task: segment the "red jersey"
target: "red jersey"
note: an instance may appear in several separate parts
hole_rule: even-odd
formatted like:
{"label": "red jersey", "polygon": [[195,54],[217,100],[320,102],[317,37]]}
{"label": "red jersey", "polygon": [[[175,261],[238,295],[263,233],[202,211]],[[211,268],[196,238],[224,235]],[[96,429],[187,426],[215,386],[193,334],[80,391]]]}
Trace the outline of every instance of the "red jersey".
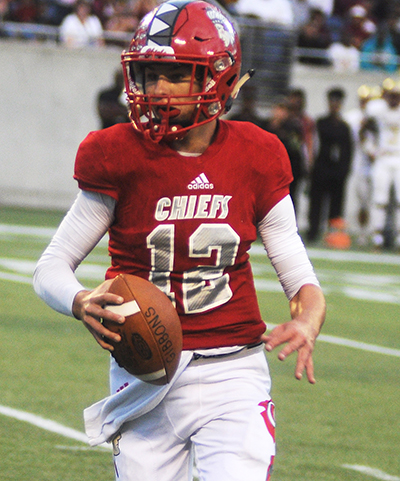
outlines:
{"label": "red jersey", "polygon": [[148,142],[128,124],[118,124],[107,129],[90,133],[80,146],[76,157],[75,176],[81,189],[94,191],[109,195],[116,200],[115,219],[109,230],[109,251],[112,261],[105,277],[112,278],[122,272],[140,276],[152,282],[170,297],[181,319],[185,349],[197,349],[249,344],[257,342],[265,329],[259,310],[248,253],[251,243],[257,239],[256,226],[276,203],[287,195],[292,178],[290,162],[285,149],[277,137],[249,123],[228,121],[219,121],[215,140],[202,155],[195,157],[182,156],[164,144]]}

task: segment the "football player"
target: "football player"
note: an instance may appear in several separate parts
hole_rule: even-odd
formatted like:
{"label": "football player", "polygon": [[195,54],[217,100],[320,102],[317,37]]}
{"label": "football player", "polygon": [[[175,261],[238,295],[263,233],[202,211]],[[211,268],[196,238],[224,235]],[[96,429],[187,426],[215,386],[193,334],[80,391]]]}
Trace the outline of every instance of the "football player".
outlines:
{"label": "football player", "polygon": [[386,223],[387,210],[389,205],[391,188],[395,186],[395,213],[394,242],[397,250],[400,246],[400,163],[399,159],[400,153],[400,83],[388,77],[382,84],[382,98],[370,101],[366,108],[367,116],[375,128],[377,139],[376,151],[371,170],[372,188],[371,219],[372,243],[376,249],[381,249],[385,244],[384,231]]}
{"label": "football player", "polygon": [[358,106],[346,112],[343,117],[351,128],[353,143],[353,153],[350,178],[346,190],[346,196],[351,198],[346,201],[351,202],[356,201],[357,207],[355,214],[355,218],[353,223],[357,229],[358,244],[362,246],[366,245],[369,239],[369,223],[371,196],[371,168],[376,150],[376,128],[369,120],[366,113],[366,109],[369,102],[373,102],[381,96],[380,88],[361,85],[357,90]]}
{"label": "football player", "polygon": [[[298,232],[289,187],[292,177],[288,156],[279,139],[252,124],[218,119],[229,108],[245,78],[240,81],[241,53],[237,31],[218,7],[204,1],[169,0],[142,19],[128,51],[121,53],[131,124],[121,124],[89,134],[78,148],[74,174],[81,191],[37,265],[34,277],[35,290],[52,308],[82,321],[103,349],[113,350],[109,340],[116,336],[102,325],[101,319],[122,323],[124,318],[103,307],[107,304],[121,304],[123,299],[107,291],[112,280],[118,273],[129,273],[148,279],[169,296],[180,316],[183,332],[183,350],[178,370],[169,385],[157,386],[142,382],[119,367],[111,356],[111,395],[85,410],[86,431],[92,445],[113,441],[116,480],[176,481],[192,479],[192,464],[195,456],[199,479],[209,481],[263,481],[269,479],[275,454],[274,406],[270,394],[271,382],[265,352],[284,344],[277,357],[282,360],[297,351],[295,377],[300,380],[305,370],[309,383],[315,383],[312,354],[325,314],[324,297]],[[290,304],[290,319],[267,334],[258,305],[249,258],[249,248],[259,233]],[[93,290],[84,289],[73,272],[108,230],[111,261],[104,283]]]}

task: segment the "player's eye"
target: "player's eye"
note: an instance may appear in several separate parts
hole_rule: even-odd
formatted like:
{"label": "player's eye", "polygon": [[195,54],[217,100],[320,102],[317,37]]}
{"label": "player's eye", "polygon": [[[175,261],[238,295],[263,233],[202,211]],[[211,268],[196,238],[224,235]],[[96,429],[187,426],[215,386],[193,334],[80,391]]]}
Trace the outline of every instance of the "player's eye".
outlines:
{"label": "player's eye", "polygon": [[168,77],[168,80],[172,83],[179,83],[185,81],[190,80],[190,77],[184,73],[182,72],[173,72],[175,73],[171,73]]}
{"label": "player's eye", "polygon": [[159,75],[155,72],[150,71],[146,71],[145,77],[145,81],[148,83],[153,83],[158,81],[159,77]]}

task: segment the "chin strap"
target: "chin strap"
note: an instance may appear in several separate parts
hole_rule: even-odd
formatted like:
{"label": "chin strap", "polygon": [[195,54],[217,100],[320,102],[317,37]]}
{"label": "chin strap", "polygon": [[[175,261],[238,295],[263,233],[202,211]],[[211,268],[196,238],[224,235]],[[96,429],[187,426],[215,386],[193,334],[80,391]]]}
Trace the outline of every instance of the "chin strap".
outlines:
{"label": "chin strap", "polygon": [[238,96],[239,92],[242,87],[249,79],[253,77],[255,73],[255,69],[249,69],[241,78],[237,83],[233,89],[231,94],[231,98],[234,99]]}
{"label": "chin strap", "polygon": [[233,89],[231,94],[228,100],[225,105],[225,113],[229,112],[232,106],[233,102],[237,97],[241,88],[250,78],[254,76],[255,72],[255,69],[249,69],[241,78],[237,83]]}

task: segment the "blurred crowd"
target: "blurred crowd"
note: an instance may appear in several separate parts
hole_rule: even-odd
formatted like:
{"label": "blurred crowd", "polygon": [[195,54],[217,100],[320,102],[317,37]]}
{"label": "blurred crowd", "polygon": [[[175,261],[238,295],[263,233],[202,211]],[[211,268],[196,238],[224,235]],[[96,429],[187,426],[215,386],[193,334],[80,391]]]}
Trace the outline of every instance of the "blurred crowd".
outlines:
{"label": "blurred crowd", "polygon": [[[337,70],[382,69],[391,72],[397,69],[397,58],[400,54],[400,0],[212,0],[208,1],[221,5],[231,16],[257,19],[262,22],[282,25],[296,32],[300,62],[316,65],[333,65]],[[61,27],[60,41],[72,46],[92,45],[104,45],[103,32],[132,33],[144,15],[159,4],[163,0],[0,0],[0,21],[42,24]]]}
{"label": "blurred crowd", "polygon": [[95,15],[99,20],[104,29],[120,29],[121,31],[134,30],[142,17],[160,3],[156,0],[86,0],[83,2],[80,0],[0,0],[0,19],[6,21],[41,24],[46,25],[60,26],[67,16],[75,13],[80,4],[84,3],[90,7],[90,15]]}
{"label": "blurred crowd", "polygon": [[[326,113],[314,119],[307,112],[305,90],[293,87],[285,99],[273,106],[267,118],[261,117],[256,108],[253,87],[244,86],[240,94],[241,108],[229,117],[233,120],[250,121],[278,136],[285,146],[291,162],[294,179],[291,185],[291,194],[298,216],[305,218],[303,237],[308,244],[321,244],[338,249],[349,249],[352,244],[373,248],[376,252],[384,248],[400,250],[400,148],[400,82],[388,76],[381,85],[361,85],[357,90],[358,106],[350,110],[342,111],[347,93],[339,86],[330,88],[326,93]],[[349,223],[349,207],[353,214]]]}
{"label": "blurred crowd", "polygon": [[[0,0],[0,21],[4,21],[55,26],[60,28],[60,42],[70,47],[100,46],[105,45],[104,32],[127,33],[132,34],[143,16],[159,4],[158,0]],[[7,31],[3,31],[2,36],[8,36]],[[115,43],[119,43],[117,39]]]}
{"label": "blurred crowd", "polygon": [[[333,65],[337,71],[356,71],[360,68],[367,70],[384,70],[390,73],[395,71],[398,67],[398,62],[396,57],[400,55],[400,2],[396,0],[379,1],[373,0],[335,0],[332,10],[327,12],[317,8],[311,8],[308,12],[308,18],[305,23],[299,26],[298,47],[305,49],[315,49],[313,52],[300,56],[300,62],[317,65]],[[298,4],[307,3],[302,0],[294,0]]]}

